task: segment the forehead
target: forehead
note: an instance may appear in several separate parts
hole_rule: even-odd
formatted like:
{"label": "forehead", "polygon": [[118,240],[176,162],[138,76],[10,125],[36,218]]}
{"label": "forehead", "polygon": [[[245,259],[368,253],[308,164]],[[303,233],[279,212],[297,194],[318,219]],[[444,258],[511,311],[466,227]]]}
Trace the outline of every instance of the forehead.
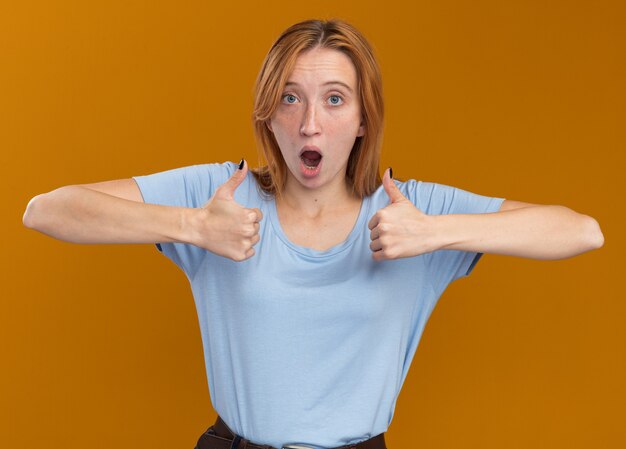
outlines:
{"label": "forehead", "polygon": [[286,82],[295,82],[318,81],[321,83],[329,81],[341,81],[349,85],[354,89],[356,85],[357,79],[356,69],[350,58],[342,52],[334,49],[324,48],[319,47],[300,54],[297,58],[293,69]]}

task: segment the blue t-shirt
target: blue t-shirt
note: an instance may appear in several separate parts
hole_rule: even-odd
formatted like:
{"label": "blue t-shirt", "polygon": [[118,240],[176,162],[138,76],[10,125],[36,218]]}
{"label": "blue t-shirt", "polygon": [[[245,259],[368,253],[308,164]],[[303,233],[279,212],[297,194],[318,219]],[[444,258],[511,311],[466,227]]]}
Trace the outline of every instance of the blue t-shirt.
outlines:
{"label": "blue t-shirt", "polygon": [[[160,250],[185,272],[191,284],[201,330],[210,396],[214,409],[235,433],[255,443],[275,446],[300,443],[320,449],[360,442],[386,431],[391,423],[396,402],[426,323],[439,297],[450,282],[469,273],[482,254],[452,250],[441,250],[410,258],[377,262],[372,259],[368,222],[375,212],[389,204],[389,199],[382,186],[370,196],[364,198],[356,224],[345,241],[323,252],[291,243],[281,228],[273,198],[262,195],[252,174],[247,177],[235,192],[235,200],[244,207],[260,209],[263,213],[255,255],[246,261],[236,262],[191,245],[180,243],[160,243]],[[230,177],[237,166],[230,163],[196,165],[135,178],[146,203],[197,208],[205,205],[216,189]],[[498,212],[503,199],[483,196],[440,184],[410,180],[396,183],[404,195],[428,215]]]}

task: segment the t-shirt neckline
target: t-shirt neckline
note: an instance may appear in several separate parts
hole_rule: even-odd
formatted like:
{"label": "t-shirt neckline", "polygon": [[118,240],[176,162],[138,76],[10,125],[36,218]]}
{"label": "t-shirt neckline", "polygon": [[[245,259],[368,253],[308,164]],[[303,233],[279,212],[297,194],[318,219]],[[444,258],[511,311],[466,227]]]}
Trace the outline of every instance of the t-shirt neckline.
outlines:
{"label": "t-shirt neckline", "polygon": [[294,251],[307,257],[318,258],[329,257],[346,250],[353,244],[363,230],[367,219],[370,206],[370,197],[365,195],[362,199],[358,216],[353,227],[345,240],[323,251],[316,250],[311,248],[295,244],[288,238],[281,225],[278,216],[275,198],[270,200],[269,215],[270,221],[274,231],[282,242],[288,247]]}

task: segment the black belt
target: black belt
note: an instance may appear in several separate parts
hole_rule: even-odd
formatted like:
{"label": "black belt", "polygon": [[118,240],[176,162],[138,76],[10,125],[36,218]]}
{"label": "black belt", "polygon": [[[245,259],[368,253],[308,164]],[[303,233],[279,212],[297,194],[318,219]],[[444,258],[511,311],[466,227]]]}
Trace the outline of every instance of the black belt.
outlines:
{"label": "black belt", "polygon": [[[255,444],[235,434],[218,415],[215,424],[208,429],[199,439],[195,449],[278,449],[268,445],[261,445]],[[372,438],[358,443],[341,446],[333,449],[386,449],[384,437],[384,432]],[[293,445],[285,445],[280,449],[312,449],[310,446],[295,444]]]}

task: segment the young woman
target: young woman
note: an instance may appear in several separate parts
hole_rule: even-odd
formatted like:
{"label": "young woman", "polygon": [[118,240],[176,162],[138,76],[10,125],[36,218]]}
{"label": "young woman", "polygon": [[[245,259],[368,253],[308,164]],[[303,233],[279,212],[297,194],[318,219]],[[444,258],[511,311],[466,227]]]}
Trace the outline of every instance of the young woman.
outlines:
{"label": "young woman", "polygon": [[31,199],[24,216],[25,225],[62,240],[83,243],[153,243],[183,270],[191,283],[201,328],[210,393],[219,420],[198,440],[198,448],[281,447],[385,449],[384,434],[391,422],[395,404],[428,317],[447,284],[470,273],[483,252],[541,259],[567,258],[602,246],[604,238],[596,221],[562,206],[546,206],[482,196],[444,185],[418,181],[396,182],[387,168],[381,181],[378,168],[383,128],[383,99],[380,72],[369,44],[357,30],[343,21],[306,21],[287,28],[270,49],[257,80],[253,119],[256,138],[268,164],[251,172],[246,162],[196,165],[128,179],[64,187]]}

